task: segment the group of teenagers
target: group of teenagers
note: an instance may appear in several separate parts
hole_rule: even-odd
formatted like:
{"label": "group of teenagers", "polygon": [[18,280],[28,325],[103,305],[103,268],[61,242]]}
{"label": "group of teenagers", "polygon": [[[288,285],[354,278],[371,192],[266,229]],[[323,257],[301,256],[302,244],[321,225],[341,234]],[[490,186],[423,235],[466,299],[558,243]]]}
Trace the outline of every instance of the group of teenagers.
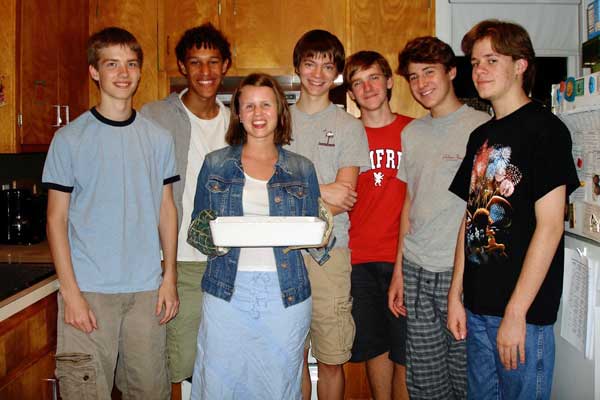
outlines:
{"label": "group of teenagers", "polygon": [[[144,53],[134,36],[121,28],[109,27],[90,36],[88,43],[89,74],[100,90],[100,103],[55,133],[41,178],[48,191],[48,238],[60,284],[56,370],[62,399],[109,399],[115,384],[125,399],[170,399],[171,383],[192,378],[192,399],[310,399],[312,389],[307,360],[309,349],[318,363],[318,399],[344,398],[344,362],[364,362],[374,399],[549,399],[554,362],[554,327],[562,289],[564,208],[569,195],[579,184],[572,158],[569,131],[554,115],[528,97],[535,76],[534,51],[529,35],[519,24],[489,19],[474,26],[463,38],[462,51],[471,60],[473,81],[480,97],[491,102],[493,116],[462,104],[455,94],[456,59],[451,46],[434,37],[417,37],[399,52],[397,73],[406,79],[413,97],[429,113],[418,120],[394,113],[389,106],[394,76],[387,60],[375,51],[360,51],[347,58],[338,37],[324,30],[307,31],[295,44],[292,61],[301,86],[299,101],[290,107],[278,82],[268,74],[256,73],[244,77],[227,107],[215,97],[232,61],[229,41],[209,23],[187,30],[176,45],[177,62],[188,88],[142,107],[138,114],[131,106],[139,82]],[[251,247],[220,248],[212,242],[208,221],[220,216],[320,216],[333,214],[333,232],[317,248]],[[338,74],[362,116],[358,120],[328,100]]]}

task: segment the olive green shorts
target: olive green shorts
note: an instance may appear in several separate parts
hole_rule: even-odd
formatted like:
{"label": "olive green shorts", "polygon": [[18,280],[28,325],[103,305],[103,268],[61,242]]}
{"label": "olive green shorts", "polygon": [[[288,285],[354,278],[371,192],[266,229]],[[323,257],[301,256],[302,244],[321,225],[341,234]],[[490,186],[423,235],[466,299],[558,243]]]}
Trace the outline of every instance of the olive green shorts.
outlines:
{"label": "olive green shorts", "polygon": [[350,359],[355,332],[355,325],[351,314],[352,306],[352,299],[350,294],[351,280],[351,269],[350,254],[348,248],[335,248],[330,251],[331,258],[322,266],[318,265],[309,255],[305,255],[304,260],[307,268],[312,291],[312,317],[310,331],[305,346],[306,350],[310,345],[312,354],[318,361],[331,365],[341,365]]}
{"label": "olive green shorts", "polygon": [[178,275],[177,288],[180,304],[179,311],[176,317],[167,324],[167,350],[168,364],[171,381],[177,383],[191,377],[196,354],[197,338],[201,315],[203,293],[201,287],[201,280],[207,265],[207,262],[177,262],[177,271]]}

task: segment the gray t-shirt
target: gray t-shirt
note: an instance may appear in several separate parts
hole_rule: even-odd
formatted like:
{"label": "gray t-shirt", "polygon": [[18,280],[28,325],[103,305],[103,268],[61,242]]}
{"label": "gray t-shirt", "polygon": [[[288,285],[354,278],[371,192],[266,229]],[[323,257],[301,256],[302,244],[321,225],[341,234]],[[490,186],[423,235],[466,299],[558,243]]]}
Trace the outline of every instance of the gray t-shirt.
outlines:
{"label": "gray t-shirt", "polygon": [[177,181],[173,139],[169,132],[135,112],[128,121],[110,121],[92,109],[58,131],[52,141],[44,167],[42,182],[46,188],[71,193],[68,214],[68,235],[74,272],[81,291],[104,293],[128,293],[155,290],[160,285],[162,272],[158,229],[162,196],[164,185]]}
{"label": "gray t-shirt", "polygon": [[[288,149],[306,157],[314,163],[319,183],[327,184],[335,181],[337,173],[340,168],[355,166],[362,169],[370,166],[369,150],[368,143],[364,128],[360,121],[335,105],[331,103],[326,109],[314,114],[308,114],[300,111],[294,104],[291,108],[292,121],[293,127],[292,134],[293,140]],[[334,217],[334,227],[333,234],[337,238],[335,247],[348,247],[348,235],[349,221],[348,214],[344,212]]]}
{"label": "gray t-shirt", "polygon": [[464,105],[456,111],[444,117],[432,118],[430,114],[414,121],[405,127],[401,137],[403,154],[398,171],[398,178],[407,183],[407,188],[411,198],[410,218],[410,229],[404,239],[403,255],[407,261],[414,263],[431,272],[443,272],[452,270],[458,230],[465,212],[465,202],[452,193],[448,189],[465,154],[467,141],[472,131],[491,117],[486,114]]}

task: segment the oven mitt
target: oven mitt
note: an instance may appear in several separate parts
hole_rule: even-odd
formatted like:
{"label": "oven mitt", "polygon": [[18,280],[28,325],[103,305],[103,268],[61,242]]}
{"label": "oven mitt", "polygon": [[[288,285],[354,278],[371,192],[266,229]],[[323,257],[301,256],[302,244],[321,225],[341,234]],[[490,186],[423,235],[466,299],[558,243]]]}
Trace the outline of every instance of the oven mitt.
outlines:
{"label": "oven mitt", "polygon": [[190,225],[188,232],[187,243],[209,257],[209,258],[213,257],[222,256],[228,253],[230,249],[228,248],[215,246],[212,237],[209,222],[217,218],[217,215],[215,211],[210,209],[203,209],[197,216]]}
{"label": "oven mitt", "polygon": [[[311,246],[292,246],[288,247],[283,250],[284,254],[288,253],[289,251],[294,250],[310,248],[317,248],[330,247],[332,246],[327,246],[330,240],[331,235],[333,228],[333,215],[320,196],[318,202],[318,217],[326,223],[326,228],[324,232],[322,240],[320,244]],[[335,236],[332,241],[332,245],[335,241]]]}

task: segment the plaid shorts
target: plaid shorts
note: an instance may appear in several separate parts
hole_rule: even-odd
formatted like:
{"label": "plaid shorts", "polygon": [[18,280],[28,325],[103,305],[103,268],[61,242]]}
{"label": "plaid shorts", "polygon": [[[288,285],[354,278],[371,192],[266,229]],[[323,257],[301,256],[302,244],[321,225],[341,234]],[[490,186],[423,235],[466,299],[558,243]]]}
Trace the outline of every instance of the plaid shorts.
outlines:
{"label": "plaid shorts", "polygon": [[467,379],[466,374],[466,344],[464,340],[458,342],[447,328],[447,298],[452,276],[452,271],[433,273],[404,260],[403,264],[404,286],[404,302],[407,309],[407,386],[411,399],[443,400],[462,399],[466,398]]}

